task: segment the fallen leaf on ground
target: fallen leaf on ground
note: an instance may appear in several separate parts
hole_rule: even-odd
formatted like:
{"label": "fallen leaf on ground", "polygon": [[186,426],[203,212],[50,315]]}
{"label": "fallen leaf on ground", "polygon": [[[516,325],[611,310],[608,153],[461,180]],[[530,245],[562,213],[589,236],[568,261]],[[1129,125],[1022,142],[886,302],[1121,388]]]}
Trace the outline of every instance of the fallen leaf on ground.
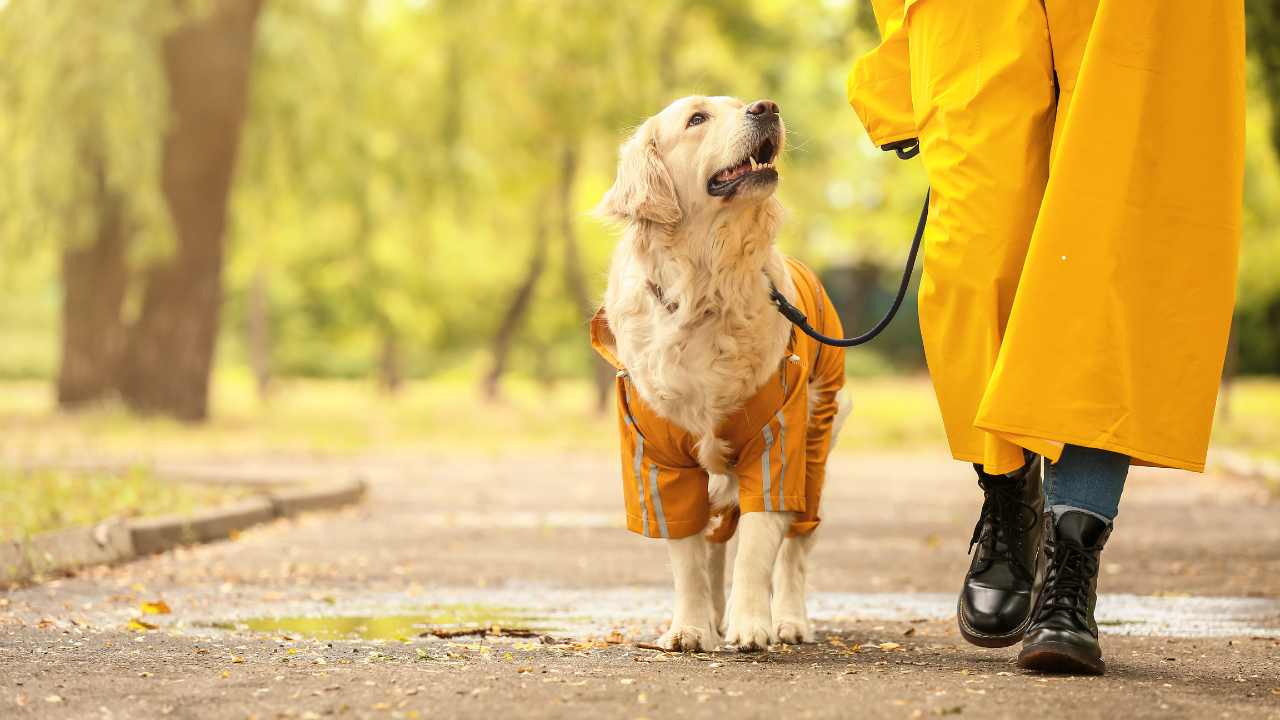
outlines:
{"label": "fallen leaf on ground", "polygon": [[170,614],[171,610],[170,606],[163,600],[156,600],[141,603],[140,608],[143,614],[149,615]]}
{"label": "fallen leaf on ground", "polygon": [[129,630],[137,632],[144,632],[150,630],[155,630],[158,626],[144,621],[138,618],[134,618],[129,621],[127,626]]}
{"label": "fallen leaf on ground", "polygon": [[44,698],[45,702],[50,703],[62,703],[64,699],[60,696],[55,694],[53,695],[49,695]]}
{"label": "fallen leaf on ground", "polygon": [[880,643],[877,647],[883,651],[891,651],[896,650],[902,648],[902,644],[891,642]]}

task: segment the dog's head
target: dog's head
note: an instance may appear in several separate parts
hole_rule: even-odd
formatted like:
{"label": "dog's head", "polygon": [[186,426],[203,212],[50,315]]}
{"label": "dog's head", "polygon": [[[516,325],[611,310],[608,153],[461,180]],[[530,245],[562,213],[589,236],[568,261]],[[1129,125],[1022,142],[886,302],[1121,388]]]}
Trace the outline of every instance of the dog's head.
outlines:
{"label": "dog's head", "polygon": [[785,130],[777,104],[766,99],[747,104],[735,98],[691,96],[677,100],[658,114],[646,120],[621,149],[616,180],[599,205],[599,214],[630,222],[643,222],[674,226],[723,210],[728,206],[758,204],[771,198],[780,179],[774,164],[784,146]]}

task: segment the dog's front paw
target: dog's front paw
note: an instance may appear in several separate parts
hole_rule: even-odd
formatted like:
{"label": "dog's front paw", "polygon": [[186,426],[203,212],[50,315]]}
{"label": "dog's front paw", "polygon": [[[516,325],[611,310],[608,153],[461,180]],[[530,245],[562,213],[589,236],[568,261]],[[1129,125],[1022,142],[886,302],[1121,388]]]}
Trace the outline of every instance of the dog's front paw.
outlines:
{"label": "dog's front paw", "polygon": [[750,652],[766,650],[769,645],[776,643],[778,639],[771,626],[769,616],[754,616],[748,615],[741,617],[735,616],[730,618],[724,640],[727,644],[736,646],[740,652]]}
{"label": "dog's front paw", "polygon": [[694,652],[713,651],[720,645],[720,639],[717,633],[709,626],[701,627],[674,624],[671,628],[657,640],[657,645],[668,650],[687,652]]}
{"label": "dog's front paw", "polygon": [[777,622],[775,630],[779,641],[785,644],[797,644],[810,643],[814,641],[814,633],[810,623],[800,619],[782,619]]}

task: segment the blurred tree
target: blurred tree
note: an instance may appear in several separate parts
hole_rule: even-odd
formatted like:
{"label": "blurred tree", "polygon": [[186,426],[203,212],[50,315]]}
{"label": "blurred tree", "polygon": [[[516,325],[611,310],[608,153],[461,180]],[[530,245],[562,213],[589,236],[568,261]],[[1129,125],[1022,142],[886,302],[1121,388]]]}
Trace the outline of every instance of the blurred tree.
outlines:
{"label": "blurred tree", "polygon": [[[233,263],[231,299],[249,332],[250,354],[261,378],[277,362],[291,372],[353,374],[375,372],[384,388],[395,391],[408,371],[413,352],[439,328],[428,302],[439,282],[424,265],[440,224],[466,221],[470,168],[465,133],[465,79],[473,61],[463,31],[473,6],[454,1],[415,6],[353,0],[321,4],[303,0],[272,2],[264,16],[263,46],[257,62],[244,172],[236,191],[236,235],[244,240]],[[436,271],[448,266],[442,256]]]}
{"label": "blurred tree", "polygon": [[[1280,117],[1280,0],[1245,0],[1247,36],[1249,51],[1261,68],[1259,79],[1262,91],[1271,109],[1273,117]],[[1271,143],[1276,152],[1280,154],[1280,123],[1273,123],[1271,129]]]}
{"label": "blurred tree", "polygon": [[[1247,123],[1250,139],[1246,161],[1245,190],[1245,235],[1237,309],[1232,335],[1232,349],[1227,371],[1262,373],[1280,373],[1280,274],[1276,270],[1280,263],[1280,212],[1275,201],[1280,195],[1280,184],[1277,180],[1277,161],[1280,157],[1280,0],[1247,0],[1245,7],[1249,51],[1255,66],[1251,79],[1264,101],[1266,112],[1251,108]],[[1262,150],[1264,137],[1271,152]]]}
{"label": "blurred tree", "polygon": [[[0,7],[0,43],[15,62],[1,79],[7,112],[1,136],[12,161],[30,173],[4,173],[3,191],[12,208],[2,233],[10,253],[36,252],[49,247],[62,247],[63,339],[57,398],[68,408],[101,398],[116,386],[133,408],[194,420],[205,417],[221,287],[222,229],[245,93],[258,0],[230,0],[209,6],[178,0],[128,0],[54,4],[15,0]],[[131,281],[137,281],[142,304],[136,322],[126,324]]]}
{"label": "blurred tree", "polygon": [[222,272],[227,203],[245,111],[255,26],[263,0],[220,0],[207,13],[188,19],[164,39],[165,70],[174,122],[165,139],[161,184],[176,230],[176,252],[149,268],[139,317],[130,328],[119,388],[126,402],[135,410],[168,414],[186,420],[203,420],[207,415],[209,377],[215,349],[222,296]]}
{"label": "blurred tree", "polygon": [[0,153],[9,165],[0,176],[0,195],[6,210],[0,221],[0,251],[15,264],[42,252],[61,252],[63,281],[61,365],[56,386],[59,404],[69,408],[101,398],[114,388],[127,333],[122,313],[131,270],[167,252],[171,244],[171,225],[158,184],[162,141],[168,122],[165,79],[161,70],[161,42],[179,18],[170,0],[128,0],[49,4],[35,0],[13,0],[0,6],[0,51],[8,60],[0,74]]}
{"label": "blurred tree", "polygon": [[[864,328],[888,300],[926,184],[917,162],[900,162],[870,145],[844,101],[844,77],[850,61],[876,41],[865,1],[657,0],[636,5],[577,0],[276,0],[263,3],[252,32],[237,24],[236,62],[253,62],[200,84],[204,98],[235,96],[234,75],[250,74],[247,107],[194,112],[196,99],[179,95],[177,29],[198,33],[196,19],[238,12],[249,0],[87,0],[77,3],[0,0],[0,115],[0,281],[20,275],[25,293],[60,291],[64,316],[59,393],[68,406],[124,386],[138,409],[199,417],[215,346],[222,367],[247,367],[264,397],[275,378],[302,375],[370,377],[392,390],[405,379],[444,372],[479,376],[483,394],[497,397],[505,375],[534,376],[549,388],[561,377],[590,377],[607,390],[609,377],[585,343],[586,320],[601,292],[615,232],[587,215],[612,180],[618,145],[639,122],[682,94],[728,94],[779,101],[789,131],[780,196],[789,213],[781,246],[821,271],[851,333]],[[1238,331],[1241,371],[1275,368],[1280,361],[1278,172],[1270,148],[1265,100],[1275,97],[1275,1],[1248,0],[1252,56],[1245,236]],[[865,367],[920,368],[919,343],[909,307],[881,341],[858,352],[879,357]],[[223,195],[188,181],[186,162],[206,164],[211,186],[232,182],[225,231],[220,233]],[[19,306],[58,307],[42,294],[0,314],[11,327]],[[33,315],[25,337],[42,337],[49,320]],[[213,38],[209,54],[183,60],[214,71]],[[232,166],[235,126],[242,120],[243,148]],[[47,277],[60,257],[64,283]]]}

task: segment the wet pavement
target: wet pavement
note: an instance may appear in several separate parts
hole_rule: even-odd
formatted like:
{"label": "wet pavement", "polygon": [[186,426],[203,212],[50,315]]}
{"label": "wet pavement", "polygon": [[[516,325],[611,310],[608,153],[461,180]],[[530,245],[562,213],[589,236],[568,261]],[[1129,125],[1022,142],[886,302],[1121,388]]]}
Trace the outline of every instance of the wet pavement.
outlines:
{"label": "wet pavement", "polygon": [[[819,630],[818,644],[751,655],[728,652],[674,655],[643,648],[662,631],[671,603],[665,547],[622,530],[615,459],[606,454],[526,458],[378,457],[346,462],[340,472],[361,472],[371,483],[370,499],[360,508],[265,526],[229,541],[103,569],[0,595],[0,717],[577,717],[774,717],[781,712],[802,717],[918,717],[962,714],[983,717],[1207,717],[1280,717],[1280,507],[1253,483],[1170,472],[1135,471],[1115,534],[1104,556],[1099,617],[1110,672],[1103,678],[1039,677],[1015,667],[1016,648],[986,651],[963,644],[954,627],[955,593],[978,500],[970,473],[945,459],[895,456],[835,458],[814,560],[810,609]],[[485,628],[488,634],[438,638],[433,632]],[[169,613],[150,613],[162,599]]]}
{"label": "wet pavement", "polygon": [[[165,623],[166,629],[194,636],[215,636],[220,633],[261,633],[328,640],[409,640],[439,629],[452,634],[464,629],[517,631],[566,639],[603,637],[620,628],[658,628],[671,617],[671,593],[666,589],[638,587],[609,590],[581,590],[528,585],[487,590],[436,588],[425,594],[369,593],[337,600],[338,593],[308,592],[304,598],[273,594],[269,599],[236,603],[220,614],[182,613]],[[1114,594],[1101,596],[1096,621],[1110,635],[1193,638],[1255,637],[1280,639],[1280,600],[1265,598],[1149,596]],[[860,593],[814,592],[809,599],[810,614],[818,627],[836,628],[854,622],[899,622],[951,621],[955,614],[955,596],[947,593]],[[122,627],[139,614],[137,609],[126,605],[79,612],[75,617],[86,626]],[[186,591],[166,593],[166,604],[179,607],[190,606]]]}

